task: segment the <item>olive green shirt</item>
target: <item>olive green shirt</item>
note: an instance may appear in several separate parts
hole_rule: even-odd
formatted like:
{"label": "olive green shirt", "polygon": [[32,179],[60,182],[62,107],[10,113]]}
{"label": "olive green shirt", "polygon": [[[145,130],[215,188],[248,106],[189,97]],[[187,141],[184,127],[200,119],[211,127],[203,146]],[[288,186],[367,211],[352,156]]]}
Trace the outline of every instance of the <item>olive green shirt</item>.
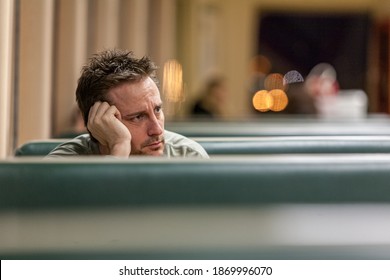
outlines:
{"label": "olive green shirt", "polygon": [[[164,156],[169,158],[172,157],[190,157],[209,158],[208,154],[201,145],[194,141],[179,134],[165,130],[164,137],[165,135],[165,141]],[[92,141],[89,134],[83,134],[69,141],[65,142],[61,144],[51,151],[47,157],[59,157],[83,155],[100,155],[98,143]]]}

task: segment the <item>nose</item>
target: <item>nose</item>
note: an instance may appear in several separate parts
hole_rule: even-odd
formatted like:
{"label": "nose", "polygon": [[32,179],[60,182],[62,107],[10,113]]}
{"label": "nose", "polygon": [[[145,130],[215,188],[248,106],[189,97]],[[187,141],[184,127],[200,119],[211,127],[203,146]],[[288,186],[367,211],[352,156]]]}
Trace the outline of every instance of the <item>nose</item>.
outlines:
{"label": "nose", "polygon": [[160,135],[162,134],[164,130],[163,125],[164,125],[164,121],[163,119],[159,119],[155,116],[153,115],[151,119],[149,120],[148,129],[148,136],[155,136]]}

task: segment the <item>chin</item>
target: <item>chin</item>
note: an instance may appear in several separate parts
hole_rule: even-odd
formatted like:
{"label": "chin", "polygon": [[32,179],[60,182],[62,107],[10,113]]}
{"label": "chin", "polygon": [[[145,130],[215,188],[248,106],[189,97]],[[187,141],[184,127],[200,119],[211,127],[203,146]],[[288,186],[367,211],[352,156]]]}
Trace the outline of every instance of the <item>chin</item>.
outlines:
{"label": "chin", "polygon": [[163,148],[156,151],[156,156],[163,156],[164,152],[164,146]]}
{"label": "chin", "polygon": [[143,153],[144,155],[151,156],[162,156],[164,151],[162,150],[164,149],[160,149],[158,150],[150,150]]}

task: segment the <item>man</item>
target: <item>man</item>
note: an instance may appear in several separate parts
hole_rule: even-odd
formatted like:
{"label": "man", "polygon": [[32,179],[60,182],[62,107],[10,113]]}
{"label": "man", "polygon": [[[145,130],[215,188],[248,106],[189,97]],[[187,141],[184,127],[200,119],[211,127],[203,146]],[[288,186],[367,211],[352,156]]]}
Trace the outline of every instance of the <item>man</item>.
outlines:
{"label": "man", "polygon": [[207,154],[201,145],[183,136],[164,129],[164,114],[162,110],[162,103],[155,76],[156,66],[146,57],[139,59],[135,58],[131,52],[116,50],[107,50],[93,56],[87,65],[83,67],[76,91],[76,99],[89,134],[84,134],[55,148],[47,157],[52,157],[76,155],[108,155],[121,158],[126,158],[132,155],[144,155],[174,157],[197,157],[208,158]]}

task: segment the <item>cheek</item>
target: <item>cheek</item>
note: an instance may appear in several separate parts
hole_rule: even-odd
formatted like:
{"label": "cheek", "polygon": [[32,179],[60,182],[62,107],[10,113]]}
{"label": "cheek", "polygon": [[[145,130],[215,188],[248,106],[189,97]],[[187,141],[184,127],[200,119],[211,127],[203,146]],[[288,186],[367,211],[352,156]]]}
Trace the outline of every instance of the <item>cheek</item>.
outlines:
{"label": "cheek", "polygon": [[164,120],[162,120],[158,123],[160,123],[160,127],[161,127],[163,131],[164,129]]}
{"label": "cheek", "polygon": [[131,134],[132,140],[131,139],[132,146],[138,147],[139,149],[140,143],[141,145],[144,140],[145,142],[145,130],[141,127],[134,127],[130,129],[129,130]]}
{"label": "cheek", "polygon": [[160,117],[159,122],[162,128],[164,129],[165,120],[165,116],[163,112],[162,112]]}
{"label": "cheek", "polygon": [[142,136],[141,132],[143,131],[142,127],[140,127],[130,124],[127,122],[122,122],[126,127],[129,131],[130,133],[132,138],[131,142],[131,146],[134,147],[135,147],[139,146]]}

